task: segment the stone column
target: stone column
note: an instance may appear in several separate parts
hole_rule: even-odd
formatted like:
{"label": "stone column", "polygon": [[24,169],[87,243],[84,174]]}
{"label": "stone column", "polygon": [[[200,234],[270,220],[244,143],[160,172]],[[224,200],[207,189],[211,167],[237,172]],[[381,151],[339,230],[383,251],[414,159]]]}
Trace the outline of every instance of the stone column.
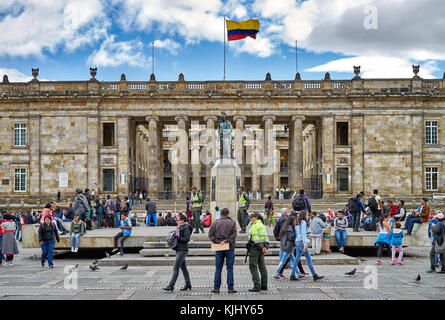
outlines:
{"label": "stone column", "polygon": [[164,164],[163,143],[163,123],[159,120],[157,127],[157,137],[158,141],[157,143],[158,155],[158,159],[159,169],[157,173],[158,183],[158,194],[164,191]]}
{"label": "stone column", "polygon": [[128,152],[129,138],[129,120],[126,116],[122,118],[118,118],[116,122],[117,128],[117,141],[118,153],[116,185],[117,185],[117,193],[123,195],[128,195],[129,191],[129,156]]}
{"label": "stone column", "polygon": [[[278,149],[276,149],[275,152],[275,159],[273,179],[273,189],[275,193],[275,189],[275,187],[280,185],[280,161],[281,151]],[[271,194],[272,198],[276,195],[273,193]]]}
{"label": "stone column", "polygon": [[352,187],[352,191],[353,195],[357,195],[360,191],[364,191],[364,163],[363,159],[364,145],[364,114],[353,114],[351,122],[352,144],[351,167]]}
{"label": "stone column", "polygon": [[173,178],[176,196],[180,198],[184,197],[190,193],[190,176],[189,169],[190,167],[188,158],[189,146],[188,138],[187,125],[188,118],[184,113],[175,117],[175,121],[177,121],[178,131],[178,141],[176,146],[177,156],[177,163],[173,166],[176,167],[176,173],[173,174]]}
{"label": "stone column", "polygon": [[288,126],[289,137],[288,140],[288,186],[294,191],[293,187],[294,185],[292,172],[293,172],[291,168],[293,167],[295,163],[295,159],[293,154],[294,136],[294,126],[292,122],[290,122]]}
{"label": "stone column", "polygon": [[88,123],[87,127],[88,133],[88,158],[87,162],[88,174],[88,186],[90,189],[94,189],[97,194],[101,188],[99,185],[99,146],[100,124],[99,119],[96,115],[95,117],[88,117]]}
{"label": "stone column", "polygon": [[147,151],[148,169],[147,173],[148,177],[148,187],[147,192],[149,197],[156,200],[159,196],[160,187],[159,182],[159,171],[161,170],[161,166],[159,162],[159,144],[158,133],[159,117],[155,116],[147,116],[146,119],[148,123]]}
{"label": "stone column", "polygon": [[335,176],[334,171],[334,157],[333,153],[334,141],[334,114],[327,114],[322,117],[322,158],[323,188],[323,197],[332,197],[334,194],[334,180]]}
{"label": "stone column", "polygon": [[40,180],[41,182],[40,172],[40,116],[36,116],[32,115],[29,119],[29,131],[27,137],[29,140],[29,156],[30,162],[27,177],[28,182],[26,187],[29,192],[30,196],[40,197]]}
{"label": "stone column", "polygon": [[292,152],[290,155],[291,159],[291,165],[289,168],[290,176],[292,176],[291,181],[291,189],[298,193],[303,187],[303,138],[302,134],[303,128],[303,121],[305,120],[305,116],[297,115],[292,117],[292,135],[291,139],[292,147]]}
{"label": "stone column", "polygon": [[311,148],[312,146],[310,153],[311,151],[311,176],[313,176],[317,175],[317,171],[316,160],[317,162],[316,155],[317,146],[316,137],[316,132],[315,125],[314,125],[312,130],[311,139]]}
{"label": "stone column", "polygon": [[276,117],[272,115],[266,115],[261,119],[265,122],[264,125],[264,149],[263,159],[261,168],[262,172],[262,194],[264,199],[268,195],[273,195],[275,187],[273,185],[273,176],[276,169],[275,163],[276,147],[276,142],[274,138],[273,127],[273,123],[276,119]]}
{"label": "stone column", "polygon": [[[216,127],[217,119],[216,115],[208,115],[203,117],[206,122],[206,129],[207,141],[205,149],[206,155],[206,183],[205,190],[207,195],[210,195],[211,187],[211,169],[214,163],[215,162],[209,160],[212,155],[217,155],[216,148],[217,141],[215,135],[214,137]],[[210,199],[210,196],[205,198]]]}
{"label": "stone column", "polygon": [[192,123],[191,128],[191,160],[192,182],[192,186],[196,187],[199,190],[201,190],[201,180],[200,173],[201,167],[200,158],[199,123],[197,124]]}
{"label": "stone column", "polygon": [[[410,117],[412,118],[412,123],[411,127],[412,131],[412,141],[411,145],[412,157],[411,180],[412,195],[423,195],[423,188],[424,184],[423,173],[423,141],[424,123],[422,114],[414,114]],[[406,185],[401,187],[399,195],[406,189]],[[440,174],[438,178],[438,183],[440,183]]]}
{"label": "stone column", "polygon": [[246,116],[240,115],[236,115],[233,119],[235,122],[235,126],[234,149],[234,157],[236,162],[241,169],[240,185],[244,186],[244,178],[245,166],[246,162],[244,158],[244,122],[247,120]]}

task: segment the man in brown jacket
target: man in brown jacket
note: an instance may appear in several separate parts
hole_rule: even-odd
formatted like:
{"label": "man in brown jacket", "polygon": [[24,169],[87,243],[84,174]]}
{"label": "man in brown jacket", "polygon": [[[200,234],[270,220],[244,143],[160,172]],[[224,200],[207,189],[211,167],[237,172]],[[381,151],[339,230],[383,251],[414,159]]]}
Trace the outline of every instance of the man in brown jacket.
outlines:
{"label": "man in brown jacket", "polygon": [[214,278],[214,288],[211,293],[220,293],[221,277],[222,270],[224,263],[224,259],[226,260],[228,292],[229,294],[238,292],[234,288],[234,283],[233,268],[235,256],[236,239],[237,235],[236,223],[229,217],[229,210],[226,208],[222,209],[220,219],[212,223],[209,232],[209,237],[212,242],[216,244],[222,244],[229,243],[229,250],[215,251],[215,260],[216,268]]}
{"label": "man in brown jacket", "polygon": [[427,203],[428,200],[426,198],[422,198],[420,212],[416,212],[416,213],[409,216],[407,218],[405,225],[407,227],[407,231],[406,235],[411,235],[412,230],[414,226],[414,223],[422,223],[427,222],[429,221],[430,209]]}

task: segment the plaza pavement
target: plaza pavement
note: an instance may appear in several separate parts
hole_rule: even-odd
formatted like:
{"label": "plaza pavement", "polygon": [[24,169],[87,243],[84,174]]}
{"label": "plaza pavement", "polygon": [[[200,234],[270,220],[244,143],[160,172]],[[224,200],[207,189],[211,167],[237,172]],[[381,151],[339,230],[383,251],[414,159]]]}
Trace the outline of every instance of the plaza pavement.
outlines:
{"label": "plaza pavement", "polygon": [[[162,292],[162,288],[166,286],[171,276],[172,266],[164,267],[129,267],[127,271],[122,271],[117,267],[105,266],[94,272],[90,271],[88,267],[92,259],[55,258],[55,268],[41,267],[40,261],[32,258],[35,254],[40,257],[40,250],[33,248],[22,249],[19,242],[20,254],[15,257],[13,267],[0,266],[0,300],[22,300],[46,299],[69,300],[152,300],[157,299],[198,300],[287,300],[292,299],[305,300],[322,299],[345,300],[365,299],[378,300],[409,299],[416,300],[445,299],[445,274],[426,274],[428,267],[428,252],[423,248],[408,248],[404,251],[411,256],[404,259],[405,266],[391,266],[388,257],[383,258],[384,265],[375,265],[375,257],[366,257],[367,261],[358,266],[336,265],[332,266],[324,265],[316,266],[316,272],[326,277],[318,282],[313,282],[311,277],[297,282],[289,282],[288,277],[291,270],[285,270],[286,279],[277,281],[272,278],[276,266],[268,266],[269,280],[269,291],[254,294],[247,292],[252,286],[248,265],[236,266],[234,271],[236,294],[228,296],[225,281],[225,271],[223,271],[223,283],[220,295],[212,294],[214,266],[189,266],[193,290],[180,293],[179,288],[185,284],[181,273],[175,291],[171,293]],[[79,264],[77,289],[64,289],[64,280],[67,275],[64,271],[64,266]],[[377,272],[377,289],[365,289],[365,277],[369,274],[364,272],[367,264]],[[349,271],[357,266],[357,274],[352,277],[344,276],[345,272]],[[420,272],[422,279],[417,285],[414,280]]]}

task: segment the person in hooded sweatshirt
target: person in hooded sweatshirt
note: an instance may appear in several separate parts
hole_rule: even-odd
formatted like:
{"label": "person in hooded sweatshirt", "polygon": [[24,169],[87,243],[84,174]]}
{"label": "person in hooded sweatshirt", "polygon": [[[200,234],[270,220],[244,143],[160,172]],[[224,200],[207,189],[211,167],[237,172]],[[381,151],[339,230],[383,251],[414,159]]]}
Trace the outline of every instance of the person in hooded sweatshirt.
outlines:
{"label": "person in hooded sweatshirt", "polygon": [[[391,263],[393,265],[397,262],[398,264],[403,265],[402,259],[403,257],[403,250],[402,246],[403,230],[401,229],[401,225],[399,221],[394,223],[394,227],[390,232],[390,240],[392,252],[392,256]],[[399,253],[397,261],[395,258],[396,250],[398,249]]]}

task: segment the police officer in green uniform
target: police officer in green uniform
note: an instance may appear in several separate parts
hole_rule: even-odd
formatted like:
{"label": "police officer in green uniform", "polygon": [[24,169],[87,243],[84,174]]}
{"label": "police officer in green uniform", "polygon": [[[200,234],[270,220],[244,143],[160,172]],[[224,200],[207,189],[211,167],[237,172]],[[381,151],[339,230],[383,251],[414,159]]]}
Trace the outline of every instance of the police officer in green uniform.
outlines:
{"label": "police officer in green uniform", "polygon": [[276,194],[276,199],[279,199],[279,192],[280,190],[278,186],[277,186],[275,190]]}
{"label": "police officer in green uniform", "polygon": [[192,205],[193,223],[195,228],[195,232],[193,233],[199,233],[199,228],[204,234],[204,231],[200,218],[202,210],[202,196],[201,194],[197,192],[197,188],[196,187],[192,187],[192,194],[193,192],[192,199],[189,201],[193,204]]}
{"label": "police officer in green uniform", "polygon": [[241,230],[240,229],[239,233],[246,233],[246,228],[247,210],[250,204],[250,200],[246,192],[244,192],[244,189],[241,185],[238,190],[239,194],[238,210],[237,215],[238,222],[240,226]]}
{"label": "police officer in green uniform", "polygon": [[264,255],[267,251],[269,244],[269,240],[266,228],[263,223],[261,217],[260,213],[253,213],[250,218],[251,220],[251,227],[249,231],[249,238],[250,244],[248,253],[249,255],[249,268],[254,286],[254,287],[248,290],[251,292],[260,292],[260,290],[267,290],[267,269],[265,264]]}

